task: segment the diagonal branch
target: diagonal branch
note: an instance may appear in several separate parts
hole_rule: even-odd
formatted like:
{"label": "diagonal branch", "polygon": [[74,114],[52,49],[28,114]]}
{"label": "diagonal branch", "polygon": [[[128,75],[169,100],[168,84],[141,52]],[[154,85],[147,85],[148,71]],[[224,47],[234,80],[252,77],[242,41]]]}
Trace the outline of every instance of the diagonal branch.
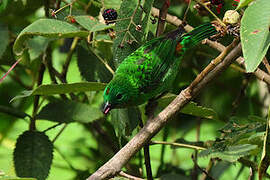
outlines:
{"label": "diagonal branch", "polygon": [[226,69],[241,53],[241,46],[240,44],[230,52],[221,63],[218,64],[212,71],[208,72],[205,76],[201,81],[194,85],[191,92],[189,87],[182,91],[166,108],[155,117],[148,120],[144,127],[116,154],[105,164],[101,167],[86,180],[94,180],[107,179],[114,176],[121,171],[121,168],[146,144],[150,141],[152,137],[156,135],[162,127],[164,127],[167,122],[173,117],[189,102],[194,98],[195,98],[198,93],[210,82],[217,77],[217,75]]}

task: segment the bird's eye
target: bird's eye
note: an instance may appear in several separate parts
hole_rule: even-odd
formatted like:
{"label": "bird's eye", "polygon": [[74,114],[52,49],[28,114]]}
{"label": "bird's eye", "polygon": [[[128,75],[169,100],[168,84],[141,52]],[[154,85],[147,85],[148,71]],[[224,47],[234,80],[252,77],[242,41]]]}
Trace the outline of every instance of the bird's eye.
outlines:
{"label": "bird's eye", "polygon": [[123,98],[122,97],[122,94],[118,93],[120,94],[117,94],[116,98],[119,99]]}

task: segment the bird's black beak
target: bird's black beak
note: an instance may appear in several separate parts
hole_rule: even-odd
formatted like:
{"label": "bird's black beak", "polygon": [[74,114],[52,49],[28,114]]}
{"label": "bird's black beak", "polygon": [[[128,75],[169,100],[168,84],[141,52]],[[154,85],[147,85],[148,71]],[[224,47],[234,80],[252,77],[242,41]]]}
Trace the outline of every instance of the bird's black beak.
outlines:
{"label": "bird's black beak", "polygon": [[105,102],[103,106],[102,111],[106,116],[112,108],[111,104],[109,102]]}

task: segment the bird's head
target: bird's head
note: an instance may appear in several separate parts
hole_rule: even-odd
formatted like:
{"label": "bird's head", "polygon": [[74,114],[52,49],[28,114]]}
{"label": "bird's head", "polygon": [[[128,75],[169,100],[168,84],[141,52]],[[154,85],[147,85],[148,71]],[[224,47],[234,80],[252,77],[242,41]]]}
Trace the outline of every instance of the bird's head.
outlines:
{"label": "bird's head", "polygon": [[103,94],[104,102],[102,110],[104,114],[108,114],[111,109],[118,108],[124,108],[130,106],[136,95],[136,89],[128,79],[127,77],[117,76],[115,76],[106,87]]}

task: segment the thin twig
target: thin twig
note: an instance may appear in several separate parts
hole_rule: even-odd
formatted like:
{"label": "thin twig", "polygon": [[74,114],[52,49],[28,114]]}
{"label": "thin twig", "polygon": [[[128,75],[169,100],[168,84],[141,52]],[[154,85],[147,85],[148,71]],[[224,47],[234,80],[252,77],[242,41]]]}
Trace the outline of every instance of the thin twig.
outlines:
{"label": "thin twig", "polygon": [[201,180],[207,180],[208,178],[207,173],[208,175],[210,173],[212,168],[214,164],[213,160],[214,161],[213,159],[210,159],[207,168],[206,166],[206,170],[207,174],[204,174],[202,175]]}
{"label": "thin twig", "polygon": [[[198,118],[196,129],[196,141],[199,142],[200,140],[200,135],[201,125],[202,119],[200,118]],[[198,178],[198,168],[194,165],[192,173],[192,180],[197,180]],[[198,158],[198,150],[195,149],[194,155],[194,159],[197,164]]]}
{"label": "thin twig", "polygon": [[159,12],[158,22],[156,34],[156,37],[160,36],[163,32],[164,30],[166,18],[169,6],[170,6],[170,0],[165,0],[161,9]]}
{"label": "thin twig", "polygon": [[[29,129],[31,130],[35,130],[36,128],[36,117],[35,117],[38,111],[39,107],[39,103],[40,95],[36,95],[34,98],[34,102],[33,109],[32,117],[33,117],[30,122]],[[42,63],[41,63],[38,75],[37,86],[40,86],[42,83],[45,70],[45,65]]]}
{"label": "thin twig", "polygon": [[57,124],[52,126],[48,128],[43,131],[44,133],[52,129],[53,129],[62,124],[63,123],[57,123]]}
{"label": "thin twig", "polygon": [[179,147],[188,148],[198,150],[205,150],[206,148],[198,146],[188,144],[180,143],[169,142],[159,141],[150,141],[150,145],[154,145],[159,144],[169,145]]}
{"label": "thin twig", "polygon": [[[152,172],[151,163],[150,156],[150,152],[149,148],[150,150],[149,144],[145,144],[143,148],[144,152],[145,168],[146,166],[147,179],[149,180],[153,180]],[[140,119],[139,125],[142,129],[143,127],[143,122],[141,118]],[[148,114],[149,115],[148,117],[153,115],[149,114]]]}
{"label": "thin twig", "polygon": [[[58,81],[57,83],[56,77],[57,77],[63,81],[63,79],[60,73],[53,67],[52,62],[52,51],[50,45],[46,50],[46,51],[43,55],[43,62],[47,68],[48,70],[51,81],[55,84],[58,84]],[[60,94],[61,98],[65,100],[67,100],[68,99],[66,95],[64,94]]]}
{"label": "thin twig", "polygon": [[89,50],[93,52],[93,53],[100,61],[100,62],[104,64],[104,65],[111,74],[114,75],[114,71],[106,61],[107,60],[105,60],[97,54],[93,48],[89,46],[87,46]]}
{"label": "thin twig", "polygon": [[120,171],[118,175],[129,179],[132,180],[144,180],[144,179],[130,175],[122,171]]}
{"label": "thin twig", "polygon": [[239,105],[243,96],[245,95],[245,91],[248,86],[249,80],[249,78],[250,80],[249,75],[246,75],[242,81],[242,84],[238,94],[237,95],[235,99],[232,104],[232,111],[230,117],[231,115],[231,117],[235,115],[237,108]]}
{"label": "thin twig", "polygon": [[186,20],[187,14],[190,8],[191,2],[191,0],[189,0],[188,5],[186,9],[183,17],[183,22],[182,20],[183,24],[186,24]]}
{"label": "thin twig", "polygon": [[268,72],[269,75],[270,73],[270,66],[268,61],[266,57],[263,58],[263,63],[265,66]]}
{"label": "thin twig", "polygon": [[65,63],[63,65],[61,74],[63,79],[66,79],[68,68],[72,58],[72,56],[74,52],[78,42],[79,38],[80,37],[75,37],[73,40],[72,44],[68,53],[67,56]]}
{"label": "thin twig", "polygon": [[192,154],[192,159],[195,166],[206,175],[208,179],[213,180],[215,180],[208,172],[199,166],[195,160],[193,155]]}
{"label": "thin twig", "polygon": [[15,66],[20,62],[22,58],[19,58],[11,67],[1,78],[0,80],[0,84],[12,70],[12,68],[13,70]]}
{"label": "thin twig", "polygon": [[[11,72],[9,75],[11,78],[24,88],[28,90],[31,90],[32,88],[32,86],[29,86],[25,84],[24,83],[14,69],[13,73],[14,71],[14,76]],[[0,70],[4,72],[6,74],[2,76],[4,77],[2,78],[5,78],[8,74],[6,73],[6,69],[4,69],[4,68],[0,66]],[[2,80],[3,80],[1,77],[0,84]]]}
{"label": "thin twig", "polygon": [[144,149],[144,156],[146,169],[147,177],[148,180],[153,180],[152,171],[150,158],[149,145],[150,144],[146,144],[143,149]]}
{"label": "thin twig", "polygon": [[[238,161],[239,162],[244,165],[244,166],[249,167],[253,169],[253,171],[258,171],[258,167],[257,163],[250,160],[246,158],[242,158],[238,159]],[[267,173],[265,173],[265,177],[270,178],[270,175]]]}
{"label": "thin twig", "polygon": [[52,142],[53,144],[57,139],[62,133],[67,126],[69,124],[64,124],[64,125],[56,135],[53,139]]}
{"label": "thin twig", "polygon": [[67,163],[71,170],[76,171],[77,171],[77,169],[73,167],[73,166],[69,161],[63,154],[59,149],[58,147],[54,145],[54,148],[59,154],[66,163]]}

